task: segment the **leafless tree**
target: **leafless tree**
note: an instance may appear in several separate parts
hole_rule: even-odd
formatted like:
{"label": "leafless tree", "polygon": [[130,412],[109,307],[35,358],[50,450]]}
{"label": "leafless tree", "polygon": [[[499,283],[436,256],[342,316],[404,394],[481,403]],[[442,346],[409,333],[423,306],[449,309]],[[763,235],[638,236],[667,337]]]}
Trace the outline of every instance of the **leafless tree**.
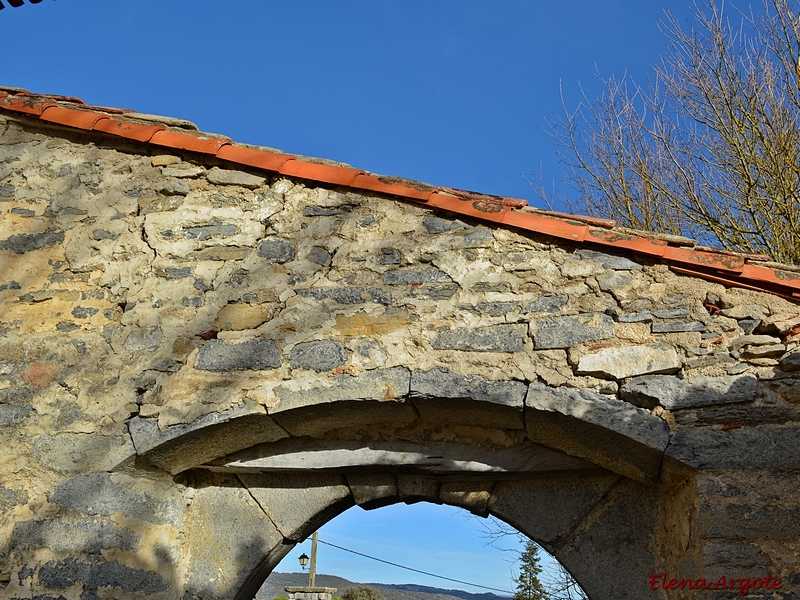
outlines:
{"label": "leafless tree", "polygon": [[[554,560],[552,564],[543,564],[541,582],[545,589],[548,600],[589,600],[582,588],[572,576],[558,561]],[[484,520],[479,518],[483,536],[488,540],[488,544],[500,550],[511,552],[514,556],[512,563],[517,564],[525,561],[525,553],[516,549],[512,549],[500,544],[502,540],[517,539],[518,545],[527,549],[527,545],[531,540],[509,525],[494,517],[490,517]],[[546,551],[537,544],[542,552]],[[519,577],[514,577],[516,582]]]}
{"label": "leafless tree", "polygon": [[696,6],[694,27],[682,27],[668,11],[661,27],[669,46],[660,64],[654,67],[646,87],[638,85],[628,77],[603,79],[604,93],[595,101],[584,100],[577,109],[548,124],[562,162],[568,186],[559,194],[539,193],[551,205],[564,201],[571,210],[614,219],[622,226],[693,237],[704,243],[744,252],[767,253],[780,262],[800,263],[800,44],[800,16],[793,0],[764,0],[763,13],[742,12],[720,0],[707,0]]}

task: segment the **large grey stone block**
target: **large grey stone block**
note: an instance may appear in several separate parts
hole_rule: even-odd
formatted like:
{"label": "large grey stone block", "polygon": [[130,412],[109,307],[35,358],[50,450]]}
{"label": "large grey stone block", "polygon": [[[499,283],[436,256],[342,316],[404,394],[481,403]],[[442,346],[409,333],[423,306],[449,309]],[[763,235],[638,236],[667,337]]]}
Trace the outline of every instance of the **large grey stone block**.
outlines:
{"label": "large grey stone block", "polygon": [[341,345],[335,342],[328,340],[320,340],[301,343],[293,347],[288,357],[291,368],[296,369],[300,368],[309,369],[319,372],[329,371],[344,364],[347,359],[347,353]]}
{"label": "large grey stone block", "polygon": [[530,385],[526,401],[526,434],[530,440],[562,451],[570,455],[580,457],[596,465],[640,482],[655,483],[660,475],[663,450],[669,439],[669,431],[666,422],[646,411],[614,398],[609,398],[584,389],[579,391],[565,388],[553,389],[538,383]]}
{"label": "large grey stone block", "polygon": [[617,270],[643,270],[642,265],[624,257],[611,255],[598,251],[586,249],[580,249],[577,253],[580,257],[600,263],[603,268]]}
{"label": "large grey stone block", "polygon": [[345,374],[322,381],[315,378],[308,381],[298,378],[275,388],[274,392],[278,401],[276,405],[269,408],[269,412],[279,424],[293,435],[314,435],[336,428],[385,422],[410,423],[418,417],[410,403],[405,402],[409,389],[410,372],[402,367],[367,371],[357,376]]}
{"label": "large grey stone block", "polygon": [[267,415],[263,407],[249,400],[221,413],[209,413],[190,423],[175,425],[164,430],[159,428],[157,420],[135,417],[128,422],[128,428],[137,453],[153,464],[173,474],[198,466],[211,460],[256,444],[276,441],[287,436],[286,431]]}
{"label": "large grey stone block", "polygon": [[613,337],[614,333],[613,319],[608,315],[600,313],[540,319],[532,322],[534,346],[537,350],[548,349],[569,348],[584,342],[606,339]]}
{"label": "large grey stone block", "polygon": [[746,374],[737,376],[710,377],[702,375],[684,380],[674,376],[662,375],[647,375],[634,378],[625,384],[620,391],[621,397],[639,406],[651,408],[659,404],[669,410],[723,404],[729,404],[754,401],[758,395],[758,380],[754,375]]}
{"label": "large grey stone block", "polygon": [[207,177],[209,182],[220,185],[236,185],[253,189],[264,185],[267,180],[263,177],[254,175],[240,171],[234,170],[225,170],[214,167],[208,172]]}
{"label": "large grey stone block", "polygon": [[663,451],[669,440],[669,428],[664,420],[641,408],[635,407],[621,400],[608,397],[586,389],[578,390],[567,388],[551,388],[537,382],[530,384],[526,398],[526,406],[536,410],[556,413],[596,425],[617,433],[651,448]]}
{"label": "large grey stone block", "polygon": [[281,358],[274,341],[259,338],[239,343],[230,343],[217,339],[210,340],[200,349],[195,368],[200,370],[215,371],[246,370],[261,370],[275,368],[281,366]]}
{"label": "large grey stone block", "polygon": [[525,383],[510,381],[490,381],[475,375],[462,375],[445,368],[436,368],[429,371],[414,371],[411,375],[411,385],[410,390],[412,398],[457,398],[468,399],[510,406],[522,410],[527,389]]}
{"label": "large grey stone block", "polygon": [[608,348],[581,357],[576,371],[577,375],[593,375],[621,379],[649,373],[671,373],[679,370],[682,364],[675,349],[671,346],[666,344],[653,344],[651,345],[639,345]]}
{"label": "large grey stone block", "polygon": [[452,282],[450,276],[433,266],[419,266],[396,269],[388,271],[383,274],[383,283],[389,285],[395,285],[408,284],[412,285],[419,284],[431,283]]}
{"label": "large grey stone block", "polygon": [[721,430],[708,427],[682,427],[675,432],[666,450],[666,454],[691,467],[702,470],[752,468],[799,469],[800,465],[800,425],[794,423],[789,425],[771,425],[755,428],[751,427],[729,430]]}
{"label": "large grey stone block", "polygon": [[440,333],[432,343],[433,349],[444,350],[457,350],[483,352],[518,352],[523,349],[527,329],[525,325],[494,325],[481,328],[466,328]]}
{"label": "large grey stone block", "polygon": [[344,287],[342,288],[315,288],[304,290],[296,290],[296,293],[301,296],[311,297],[317,300],[331,299],[340,304],[361,304],[372,301],[379,304],[390,305],[392,301],[391,293],[387,290],[383,288]]}
{"label": "large grey stone block", "polygon": [[[187,591],[204,600],[226,600],[237,597],[253,598],[258,586],[253,580],[266,577],[268,565],[278,561],[272,559],[283,550],[291,547],[292,543],[286,543],[258,502],[236,477],[228,475],[210,475],[207,480],[200,481],[195,492],[191,508],[187,513],[185,528],[185,552],[189,558],[185,578]],[[249,581],[255,589],[243,589]]]}
{"label": "large grey stone block", "polygon": [[586,516],[597,503],[609,490],[618,479],[619,475],[607,474],[577,478],[545,477],[522,481],[499,481],[493,490],[488,506],[492,513],[539,542],[552,551]]}
{"label": "large grey stone block", "polygon": [[241,473],[239,477],[252,495],[256,498],[278,530],[284,537],[291,540],[300,541],[326,522],[346,509],[354,505],[354,501],[344,475],[310,472],[308,473],[269,473],[261,474]]}
{"label": "large grey stone block", "polygon": [[258,248],[258,256],[266,259],[267,261],[282,264],[290,261],[294,259],[296,255],[295,247],[290,243],[284,240],[275,238],[268,238],[259,243]]}

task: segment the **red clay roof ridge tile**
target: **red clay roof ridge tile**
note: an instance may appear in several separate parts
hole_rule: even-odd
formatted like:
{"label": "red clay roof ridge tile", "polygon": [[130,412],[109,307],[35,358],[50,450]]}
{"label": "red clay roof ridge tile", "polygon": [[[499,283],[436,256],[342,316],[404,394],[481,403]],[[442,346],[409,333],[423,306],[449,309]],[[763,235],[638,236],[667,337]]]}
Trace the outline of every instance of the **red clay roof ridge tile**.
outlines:
{"label": "red clay roof ridge tile", "polygon": [[396,196],[407,201],[427,203],[430,207],[497,224],[601,249],[636,253],[667,263],[673,271],[728,285],[764,291],[796,301],[800,300],[800,267],[772,262],[767,255],[735,252],[697,245],[696,241],[685,237],[617,227],[612,220],[539,209],[529,206],[526,200],[485,194],[430,184],[398,177],[373,174],[336,161],[285,154],[277,149],[235,143],[225,136],[200,131],[194,123],[182,119],[137,113],[131,110],[90,106],[75,97],[34,94],[18,88],[0,87],[0,110],[9,111],[58,125],[108,134],[158,146],[215,156],[236,165],[247,166],[319,183]]}
{"label": "red clay roof ridge tile", "polygon": [[199,131],[199,127],[193,122],[188,120],[172,117],[137,112],[133,111],[125,115],[126,119],[131,119],[164,125],[168,127],[173,127],[188,130]]}

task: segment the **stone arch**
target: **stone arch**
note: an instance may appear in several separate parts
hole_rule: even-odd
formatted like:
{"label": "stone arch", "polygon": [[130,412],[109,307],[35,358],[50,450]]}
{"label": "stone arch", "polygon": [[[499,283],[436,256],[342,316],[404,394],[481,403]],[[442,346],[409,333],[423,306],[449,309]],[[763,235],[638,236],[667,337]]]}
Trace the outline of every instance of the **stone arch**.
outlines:
{"label": "stone arch", "polygon": [[[483,517],[494,515],[540,543],[566,566],[595,600],[643,597],[649,573],[655,572],[659,497],[663,493],[655,484],[663,448],[653,443],[650,413],[608,416],[608,400],[584,393],[571,401],[572,415],[556,402],[548,406],[539,386],[529,388],[516,382],[497,383],[480,390],[477,379],[459,389],[459,397],[443,398],[421,393],[430,373],[408,376],[409,393],[393,401],[346,399],[305,405],[270,415],[240,407],[224,415],[162,432],[132,430],[142,458],[172,473],[195,492],[187,516],[187,588],[201,598],[252,598],[268,573],[292,547],[328,521],[353,505],[372,510],[398,502],[429,502],[457,506]],[[501,391],[522,399],[520,404],[497,402]],[[212,584],[207,574],[221,568],[228,573]],[[286,433],[280,437],[268,435],[278,427]],[[618,449],[627,448],[628,460]]]}

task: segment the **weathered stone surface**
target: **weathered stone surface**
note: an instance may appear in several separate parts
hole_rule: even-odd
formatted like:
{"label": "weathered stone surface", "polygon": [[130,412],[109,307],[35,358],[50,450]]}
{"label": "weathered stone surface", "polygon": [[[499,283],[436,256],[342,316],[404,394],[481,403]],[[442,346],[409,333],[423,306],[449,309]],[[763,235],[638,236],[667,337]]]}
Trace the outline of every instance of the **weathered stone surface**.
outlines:
{"label": "weathered stone surface", "polygon": [[227,237],[235,235],[239,232],[236,223],[226,223],[219,219],[212,219],[211,221],[195,226],[182,229],[182,235],[187,239],[196,239],[202,241],[217,237]]}
{"label": "weathered stone surface", "polygon": [[281,358],[274,341],[259,338],[239,343],[230,343],[215,339],[209,341],[201,349],[198,355],[195,368],[208,371],[255,370],[271,369],[281,366]]}
{"label": "weathered stone surface", "polygon": [[[193,557],[186,578],[186,590],[200,598],[212,600],[224,600],[236,597],[251,575],[259,581],[266,576],[267,566],[261,567],[262,571],[258,571],[260,563],[285,542],[283,538],[253,496],[236,477],[224,476],[212,477],[196,490],[186,525],[186,547]],[[246,598],[255,596],[256,589],[248,589]]]}
{"label": "weathered stone surface", "polygon": [[770,344],[768,345],[759,345],[747,346],[742,349],[741,356],[747,358],[766,358],[782,356],[787,348],[782,344]]}
{"label": "weathered stone surface", "polygon": [[470,329],[461,329],[440,333],[432,343],[433,348],[440,350],[455,350],[485,352],[520,352],[524,346],[526,327],[522,325],[494,325],[489,327]]}
{"label": "weathered stone surface", "polygon": [[765,317],[769,312],[767,308],[761,305],[753,304],[743,304],[721,310],[720,313],[723,316],[739,320],[746,319],[757,319],[759,320]]}
{"label": "weathered stone surface", "polygon": [[432,477],[420,474],[398,474],[397,478],[398,492],[400,499],[408,504],[412,504],[421,501],[426,501],[434,503],[439,503],[438,495],[440,484],[433,479]]}
{"label": "weathered stone surface", "polygon": [[585,259],[600,263],[604,269],[623,270],[643,270],[642,265],[624,257],[610,255],[602,252],[585,249],[580,249],[576,254]]}
{"label": "weathered stone surface", "polygon": [[155,524],[175,524],[180,522],[182,508],[175,499],[174,492],[159,498],[144,490],[138,489],[136,480],[126,475],[103,473],[92,473],[73,478],[60,485],[48,498],[51,503],[59,504],[69,510],[74,510],[89,515],[96,515],[110,517],[117,513]]}
{"label": "weathered stone surface", "polygon": [[754,375],[711,377],[703,375],[683,380],[673,376],[664,375],[644,376],[637,377],[626,383],[620,390],[620,397],[639,406],[650,408],[659,405],[671,410],[676,409],[754,401],[758,394],[758,380]]}
{"label": "weathered stone surface", "polygon": [[133,328],[125,343],[125,348],[131,351],[148,350],[152,350],[158,347],[162,332],[159,326],[151,326],[149,327],[137,327]]}
{"label": "weathered stone surface", "polygon": [[333,216],[345,214],[346,212],[345,210],[336,208],[329,208],[318,206],[309,206],[304,208],[303,216],[310,216],[314,217],[321,216]]}
{"label": "weathered stone surface", "polygon": [[414,371],[411,375],[410,391],[412,397],[447,398],[456,398],[471,399],[484,402],[489,402],[522,409],[527,391],[527,386],[521,382],[500,382],[488,381],[478,376],[464,376],[443,368],[438,368],[427,371]]}
{"label": "weathered stone surface", "polygon": [[254,474],[242,473],[240,477],[250,492],[258,501],[282,535],[287,539],[300,541],[320,526],[347,508],[353,506],[354,502],[345,478],[341,475],[321,473],[294,474]]}
{"label": "weathered stone surface", "polygon": [[16,405],[0,404],[0,426],[6,426],[11,425],[23,419],[35,410],[32,405],[20,406]]}
{"label": "weathered stone surface", "polygon": [[614,291],[627,285],[632,281],[633,277],[630,273],[615,273],[617,272],[604,276],[597,277],[598,286],[603,291]]}
{"label": "weathered stone surface", "polygon": [[607,397],[588,390],[574,390],[562,387],[554,389],[538,383],[531,383],[525,401],[527,408],[564,415],[614,431],[654,449],[663,450],[669,441],[669,429],[665,421],[643,409],[635,407],[623,401]]}
{"label": "weathered stone surface", "polygon": [[628,346],[616,348],[607,348],[595,353],[585,355],[580,359],[576,373],[580,375],[585,374],[590,375],[609,376],[617,380],[650,373],[670,373],[679,370],[681,366],[681,362],[674,347],[664,344],[654,344],[650,345]]}
{"label": "weathered stone surface", "polygon": [[764,426],[760,428],[744,428],[725,431],[708,427],[698,428],[680,428],[674,433],[667,450],[667,455],[693,468],[704,470],[724,469],[757,468],[796,469],[800,467],[800,423],[782,426],[776,425]]}
{"label": "weathered stone surface", "polygon": [[162,194],[169,196],[186,196],[191,192],[191,188],[187,182],[176,179],[167,179],[162,185],[159,190]]}
{"label": "weathered stone surface", "polygon": [[209,182],[220,185],[236,185],[253,189],[257,188],[265,184],[266,180],[264,177],[254,175],[240,171],[234,170],[225,170],[215,167],[208,171],[207,178]]}
{"label": "weathered stone surface", "polygon": [[644,323],[652,322],[653,318],[652,312],[648,310],[636,312],[631,313],[623,314],[618,317],[618,321],[622,323],[633,323],[646,322]]}
{"label": "weathered stone surface", "polygon": [[131,438],[138,454],[154,465],[172,474],[176,474],[209,461],[227,453],[234,452],[256,444],[277,441],[289,435],[271,417],[267,416],[265,408],[249,400],[224,411],[207,414],[191,422],[160,429],[156,419],[132,418],[128,424]]}
{"label": "weathered stone surface", "polygon": [[656,322],[652,323],[651,328],[652,333],[662,333],[693,332],[704,332],[707,328],[705,324],[701,322],[691,321],[671,321],[667,322]]}
{"label": "weathered stone surface", "polygon": [[534,346],[537,350],[567,348],[589,341],[608,339],[614,335],[613,319],[605,314],[595,313],[575,316],[568,316],[542,319],[532,322],[531,327],[534,342]]}
{"label": "weathered stone surface", "polygon": [[492,493],[488,508],[496,515],[536,539],[547,548],[554,548],[573,530],[578,523],[597,503],[608,491],[618,478],[615,474],[584,477],[579,481],[571,481],[560,478],[542,478],[525,481],[506,481],[498,482]]}
{"label": "weathered stone surface", "polygon": [[39,572],[39,581],[48,587],[62,589],[71,587],[77,583],[82,585],[85,590],[97,590],[101,588],[115,588],[132,593],[154,594],[166,591],[170,586],[169,581],[158,573],[141,569],[124,564],[118,561],[109,562],[98,556],[89,556],[84,560],[80,561],[71,557],[61,561],[52,561],[45,564]]}
{"label": "weathered stone surface", "polygon": [[313,262],[323,266],[327,266],[330,262],[333,256],[325,249],[319,246],[315,246],[310,250],[308,255],[308,259]]}
{"label": "weathered stone surface", "polygon": [[420,267],[412,267],[390,270],[383,274],[383,283],[389,285],[396,285],[411,284],[411,285],[452,281],[451,277],[435,267],[429,266],[422,266]]}
{"label": "weathered stone surface", "polygon": [[777,344],[781,341],[777,338],[769,335],[746,335],[737,338],[730,343],[729,347],[731,351],[736,351],[747,346],[762,346],[766,345],[769,346]]}
{"label": "weathered stone surface", "polygon": [[52,520],[38,520],[18,522],[14,527],[12,537],[12,544],[17,547],[30,549],[49,548],[57,552],[70,552],[78,548],[90,554],[98,554],[103,550],[122,550],[130,552],[136,551],[139,545],[139,537],[131,529],[120,527],[108,520],[95,518],[84,518],[70,521]]}
{"label": "weathered stone surface", "polygon": [[17,254],[23,254],[27,252],[38,250],[48,247],[58,245],[64,242],[64,231],[48,231],[40,234],[23,234],[10,236],[9,238],[0,240],[0,251],[5,250],[10,250]]}
{"label": "weathered stone surface", "polygon": [[527,313],[532,312],[543,312],[552,313],[556,312],[561,308],[566,305],[568,299],[566,296],[554,294],[544,294],[543,296],[531,302],[524,306],[523,312]]}
{"label": "weathered stone surface", "polygon": [[91,469],[100,469],[111,470],[136,453],[128,435],[122,433],[118,436],[108,436],[66,433],[39,435],[33,439],[31,450],[32,455],[43,467],[62,473],[77,473],[86,472]]}
{"label": "weathered stone surface", "polygon": [[271,306],[259,305],[253,305],[242,303],[231,303],[222,308],[215,319],[214,326],[222,330],[239,330],[254,329],[269,319],[273,312]]}
{"label": "weathered stone surface", "polygon": [[444,233],[460,225],[464,225],[458,221],[447,220],[436,217],[425,217],[422,222],[429,234],[434,235]]}
{"label": "weathered stone surface", "polygon": [[378,369],[365,372],[359,377],[340,375],[326,381],[324,385],[315,384],[307,387],[299,379],[274,388],[279,402],[275,409],[270,409],[270,414],[312,405],[352,400],[371,400],[384,402],[403,399],[408,394],[410,378],[410,373],[404,368],[397,367],[388,369]]}
{"label": "weathered stone surface", "polygon": [[182,178],[195,178],[205,172],[205,169],[201,167],[194,167],[188,166],[181,168],[182,167],[174,168],[166,167],[162,169],[162,174],[167,177]]}
{"label": "weathered stone surface", "polygon": [[684,318],[690,316],[690,310],[683,308],[673,308],[675,309],[670,309],[654,310],[652,314],[655,317],[662,319],[667,319]]}
{"label": "weathered stone surface", "polygon": [[294,260],[296,253],[294,246],[289,242],[279,239],[274,239],[270,238],[263,241],[258,245],[258,256],[266,259],[271,262],[284,263]]}
{"label": "weathered stone surface", "polygon": [[335,342],[328,340],[322,340],[298,344],[293,348],[289,354],[288,359],[291,368],[296,369],[302,368],[314,370],[318,372],[329,371],[344,364],[347,359],[347,353],[341,345]]}
{"label": "weathered stone surface", "polygon": [[298,295],[312,297],[318,300],[328,299],[329,298],[341,304],[359,304],[372,301],[379,304],[388,305],[392,303],[391,293],[382,288],[345,287],[343,288],[315,288],[304,290],[296,290]]}
{"label": "weathered stone surface", "polygon": [[781,358],[780,365],[783,370],[789,372],[794,372],[800,370],[800,351],[795,351],[786,354],[785,356]]}
{"label": "weathered stone surface", "polygon": [[27,504],[29,497],[28,493],[23,490],[15,489],[9,489],[0,484],[0,510],[7,510],[15,506]]}
{"label": "weathered stone surface", "polygon": [[348,486],[357,505],[367,510],[391,504],[399,499],[397,488],[396,474],[379,474],[351,473],[346,476]]}
{"label": "weathered stone surface", "polygon": [[[658,573],[656,544],[660,524],[654,507],[658,504],[655,486],[646,486],[633,481],[623,479],[593,508],[591,516],[584,520],[554,552],[556,558],[581,580],[583,589],[590,598],[606,598],[620,600],[640,600],[654,596],[647,577],[641,577],[639,573]],[[594,563],[591,577],[581,577],[581,572],[590,563]],[[624,551],[627,558],[624,564],[620,564],[619,551]]]}
{"label": "weathered stone surface", "polygon": [[446,482],[441,485],[439,492],[439,498],[442,502],[452,506],[459,506],[468,510],[472,513],[481,516],[488,516],[487,504],[491,496],[491,490],[494,486],[488,482]]}
{"label": "weathered stone surface", "polygon": [[151,164],[155,167],[166,166],[180,163],[182,161],[179,157],[171,155],[156,155],[151,160]]}

